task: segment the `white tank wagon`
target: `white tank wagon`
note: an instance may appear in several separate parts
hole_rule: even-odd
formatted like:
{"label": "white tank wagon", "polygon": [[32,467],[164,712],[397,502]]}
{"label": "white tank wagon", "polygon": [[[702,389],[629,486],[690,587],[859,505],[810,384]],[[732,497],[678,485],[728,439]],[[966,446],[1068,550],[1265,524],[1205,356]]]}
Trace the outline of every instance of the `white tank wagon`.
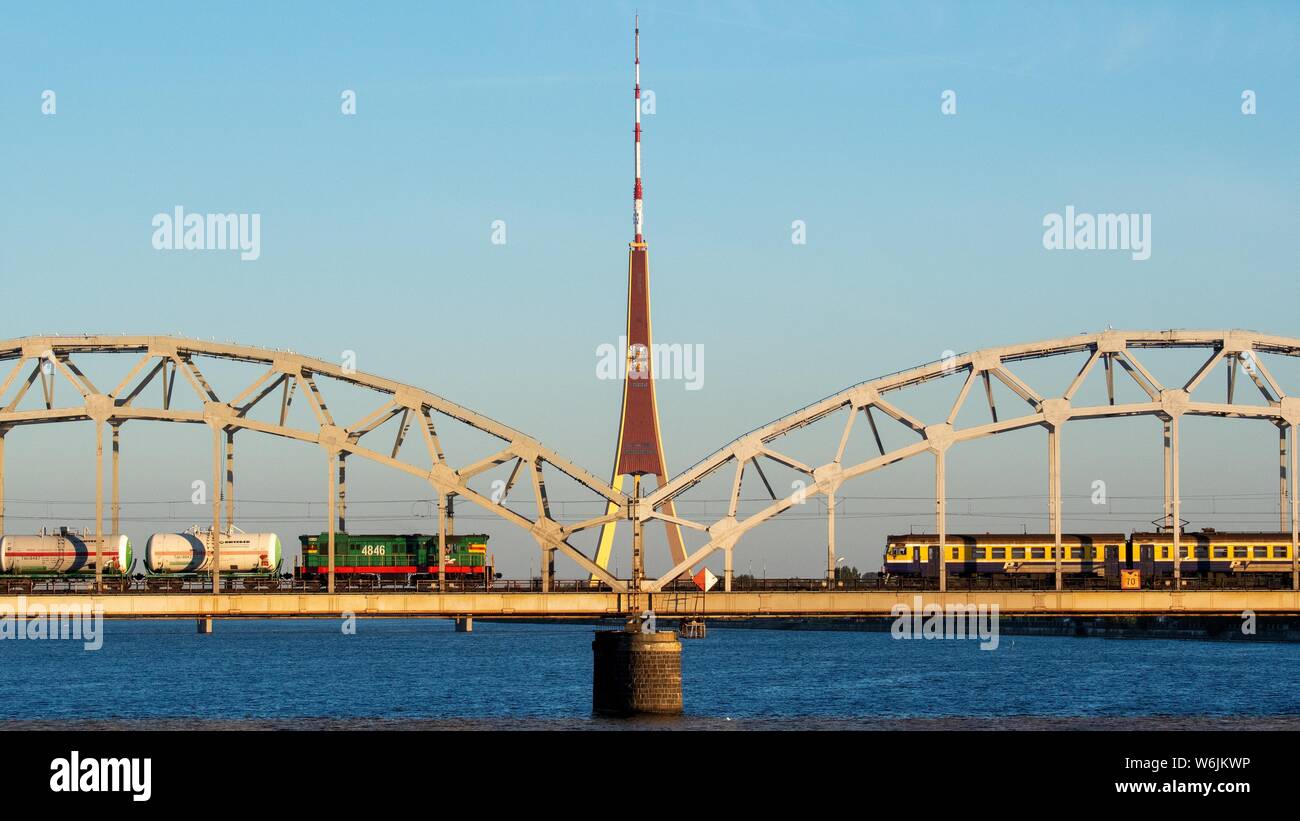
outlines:
{"label": "white tank wagon", "polygon": [[[95,574],[96,554],[99,543],[95,536],[84,532],[78,534],[63,527],[57,532],[32,535],[7,535],[0,539],[0,573],[8,575],[66,575]],[[103,574],[124,574],[130,571],[133,560],[132,546],[126,534],[107,534],[102,537]]]}
{"label": "white tank wagon", "polygon": [[[215,559],[210,529],[204,530],[196,527],[182,533],[160,533],[152,535],[147,542],[144,562],[146,571],[151,574],[204,574],[212,572]],[[274,533],[246,533],[236,527],[219,534],[221,573],[271,574],[279,571],[282,555],[280,538]]]}

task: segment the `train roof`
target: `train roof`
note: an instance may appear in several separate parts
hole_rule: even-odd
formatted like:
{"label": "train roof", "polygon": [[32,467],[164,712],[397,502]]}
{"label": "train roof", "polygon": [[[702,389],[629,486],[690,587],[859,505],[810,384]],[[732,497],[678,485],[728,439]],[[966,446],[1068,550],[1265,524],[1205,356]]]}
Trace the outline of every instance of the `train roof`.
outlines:
{"label": "train roof", "polygon": [[[1283,542],[1290,542],[1291,538],[1290,532],[1277,531],[1219,531],[1211,529],[1200,531],[1183,531],[1180,535],[1180,541],[1188,539],[1195,540],[1230,542],[1252,542],[1256,541]],[[1132,535],[1133,540],[1144,541],[1172,540],[1172,532],[1136,531]]]}
{"label": "train roof", "polygon": [[[335,531],[335,537],[346,537],[353,540],[373,540],[415,538],[439,538],[437,533],[428,534],[420,533],[392,534],[358,533]],[[481,533],[447,533],[446,539],[457,539],[474,538],[487,539],[490,535]],[[328,540],[329,533],[324,531],[319,533],[300,534],[300,539],[321,538]]]}
{"label": "train roof", "polygon": [[[1180,541],[1249,543],[1256,542],[1291,542],[1291,533],[1282,531],[1219,531],[1211,529],[1199,531],[1182,531]],[[948,543],[991,544],[1006,545],[1053,544],[1056,536],[1052,533],[977,534],[961,533],[950,533],[945,536]],[[1123,532],[1105,533],[1062,533],[1062,542],[1067,544],[1092,543],[1122,543],[1131,538]],[[938,538],[935,533],[921,534],[897,534],[887,536],[887,543],[938,544]],[[1134,531],[1131,536],[1134,541],[1159,542],[1172,541],[1172,533],[1155,531]]]}
{"label": "train roof", "polygon": [[[1004,545],[1055,543],[1055,533],[975,534],[950,533],[946,535],[946,542],[975,543],[984,543]],[[1062,543],[1075,544],[1089,542],[1123,543],[1127,538],[1124,533],[1062,533]],[[889,543],[938,544],[938,535],[932,534],[907,534],[891,535],[887,537]]]}

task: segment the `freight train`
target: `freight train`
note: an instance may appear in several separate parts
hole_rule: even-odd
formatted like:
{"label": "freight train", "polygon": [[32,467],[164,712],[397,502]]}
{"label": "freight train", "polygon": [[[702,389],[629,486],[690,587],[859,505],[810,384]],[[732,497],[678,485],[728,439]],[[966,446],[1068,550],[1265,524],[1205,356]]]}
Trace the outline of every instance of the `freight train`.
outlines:
{"label": "freight train", "polygon": [[[336,576],[344,574],[351,578],[385,579],[412,584],[437,578],[439,570],[438,551],[439,536],[419,534],[389,535],[355,534],[336,532],[334,536],[334,569]],[[448,580],[486,584],[500,575],[494,573],[493,563],[487,553],[488,536],[483,534],[446,535],[447,554],[442,565]],[[301,535],[302,561],[297,573],[302,579],[323,579],[328,573],[328,533]]]}
{"label": "freight train", "polygon": [[[1292,570],[1291,534],[1282,532],[1220,532],[1208,527],[1198,531],[1182,531],[1179,536],[1180,572],[1182,576],[1213,578],[1264,573],[1286,573]],[[1139,570],[1143,579],[1174,575],[1173,531],[1150,532],[1062,534],[1062,573],[1100,576],[1118,580],[1121,570]],[[1025,534],[946,534],[946,570],[951,574],[991,578],[1055,573],[1055,534]],[[938,577],[940,569],[937,534],[888,535],[882,570],[886,575]]]}
{"label": "freight train", "polygon": [[[32,581],[55,579],[82,579],[95,577],[99,540],[92,534],[63,527],[54,532],[43,531],[34,535],[7,535],[0,539],[0,580],[5,588],[30,589]],[[211,531],[195,527],[183,533],[155,533],[146,542],[143,566],[152,587],[153,580],[163,578],[177,580],[210,576],[216,556],[212,548]],[[220,534],[221,572],[238,576],[271,578],[279,571],[282,557],[280,540],[275,533],[246,533],[233,527]],[[103,568],[100,575],[111,587],[123,585],[130,580],[136,556],[129,537],[124,534],[107,534],[102,537]]]}
{"label": "freight train", "polygon": [[[370,535],[335,532],[335,575],[364,580],[389,580],[408,585],[439,577],[438,537],[419,534]],[[33,580],[94,578],[97,541],[94,536],[61,528],[57,532],[0,537],[0,586],[22,583],[29,587]],[[144,573],[133,578],[146,579],[149,588],[174,587],[185,580],[210,578],[216,561],[211,529],[193,528],[183,533],[155,533],[147,540],[142,562]],[[281,571],[282,545],[276,533],[248,533],[232,527],[219,534],[221,574],[270,585]],[[448,535],[443,570],[450,581],[488,586],[498,575],[487,552],[488,535],[482,534]],[[135,558],[129,538],[123,534],[103,535],[103,577],[113,584],[129,582]],[[301,535],[302,555],[294,575],[301,579],[323,580],[329,573],[328,533]]]}

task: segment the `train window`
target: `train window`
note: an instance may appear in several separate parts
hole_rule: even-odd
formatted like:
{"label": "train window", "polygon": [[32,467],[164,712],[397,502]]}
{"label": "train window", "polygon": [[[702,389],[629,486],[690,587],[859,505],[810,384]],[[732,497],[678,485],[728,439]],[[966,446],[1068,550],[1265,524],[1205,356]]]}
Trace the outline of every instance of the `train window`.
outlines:
{"label": "train window", "polygon": [[1219,559],[1223,559],[1228,557],[1228,550],[1227,546],[1217,545],[1214,548],[1214,558]]}
{"label": "train window", "polygon": [[991,557],[994,559],[1006,559],[1006,548],[991,548]]}
{"label": "train window", "polygon": [[1286,558],[1286,546],[1274,546],[1273,551],[1273,558]]}
{"label": "train window", "polygon": [[1021,547],[1013,547],[1012,550],[1012,558],[1015,559],[1026,559],[1025,548]]}
{"label": "train window", "polygon": [[1255,546],[1254,551],[1254,558],[1259,559],[1263,559],[1268,557],[1268,548],[1265,546]]}
{"label": "train window", "polygon": [[986,552],[985,548],[981,547],[974,547],[973,550],[973,558],[978,560],[986,558],[985,554]]}
{"label": "train window", "polygon": [[1249,550],[1248,547],[1242,546],[1236,546],[1234,549],[1234,558],[1248,558],[1249,554]]}
{"label": "train window", "polygon": [[1188,550],[1187,546],[1179,546],[1179,558],[1188,558]]}
{"label": "train window", "polygon": [[959,548],[953,547],[950,552],[950,557],[953,561],[959,559]]}
{"label": "train window", "polygon": [[1045,558],[1045,548],[1037,547],[1039,548],[1031,548],[1031,555],[1033,559],[1041,559]]}
{"label": "train window", "polygon": [[1205,546],[1197,546],[1194,548],[1193,555],[1197,558],[1208,558],[1208,548]]}

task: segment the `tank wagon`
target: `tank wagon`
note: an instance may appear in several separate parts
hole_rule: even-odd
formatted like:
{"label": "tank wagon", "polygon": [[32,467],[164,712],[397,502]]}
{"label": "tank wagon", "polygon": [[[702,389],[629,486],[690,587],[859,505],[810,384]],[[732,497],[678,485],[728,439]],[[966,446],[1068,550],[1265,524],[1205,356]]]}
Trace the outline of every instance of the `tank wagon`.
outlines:
{"label": "tank wagon", "polygon": [[[146,572],[151,575],[184,576],[206,576],[212,573],[217,556],[213,548],[212,529],[193,528],[181,533],[161,533],[152,535],[146,543],[144,562]],[[281,539],[274,533],[248,533],[232,527],[219,534],[220,570],[222,574],[264,575],[268,576],[278,573],[282,559]]]}
{"label": "tank wagon", "polygon": [[86,531],[78,532],[61,526],[57,531],[26,535],[6,535],[0,539],[0,592],[30,592],[36,583],[52,579],[93,580],[96,572],[96,551],[101,550],[103,561],[101,577],[108,588],[126,588],[133,559],[131,542],[125,534],[105,534],[99,539]]}
{"label": "tank wagon", "polygon": [[7,535],[0,539],[0,575],[38,578],[77,575],[95,575],[96,550],[102,540],[103,575],[123,575],[129,572],[133,561],[132,544],[126,534],[105,534],[100,541],[92,534],[85,532],[78,533],[62,526],[57,531],[49,533],[44,530],[34,535]]}

